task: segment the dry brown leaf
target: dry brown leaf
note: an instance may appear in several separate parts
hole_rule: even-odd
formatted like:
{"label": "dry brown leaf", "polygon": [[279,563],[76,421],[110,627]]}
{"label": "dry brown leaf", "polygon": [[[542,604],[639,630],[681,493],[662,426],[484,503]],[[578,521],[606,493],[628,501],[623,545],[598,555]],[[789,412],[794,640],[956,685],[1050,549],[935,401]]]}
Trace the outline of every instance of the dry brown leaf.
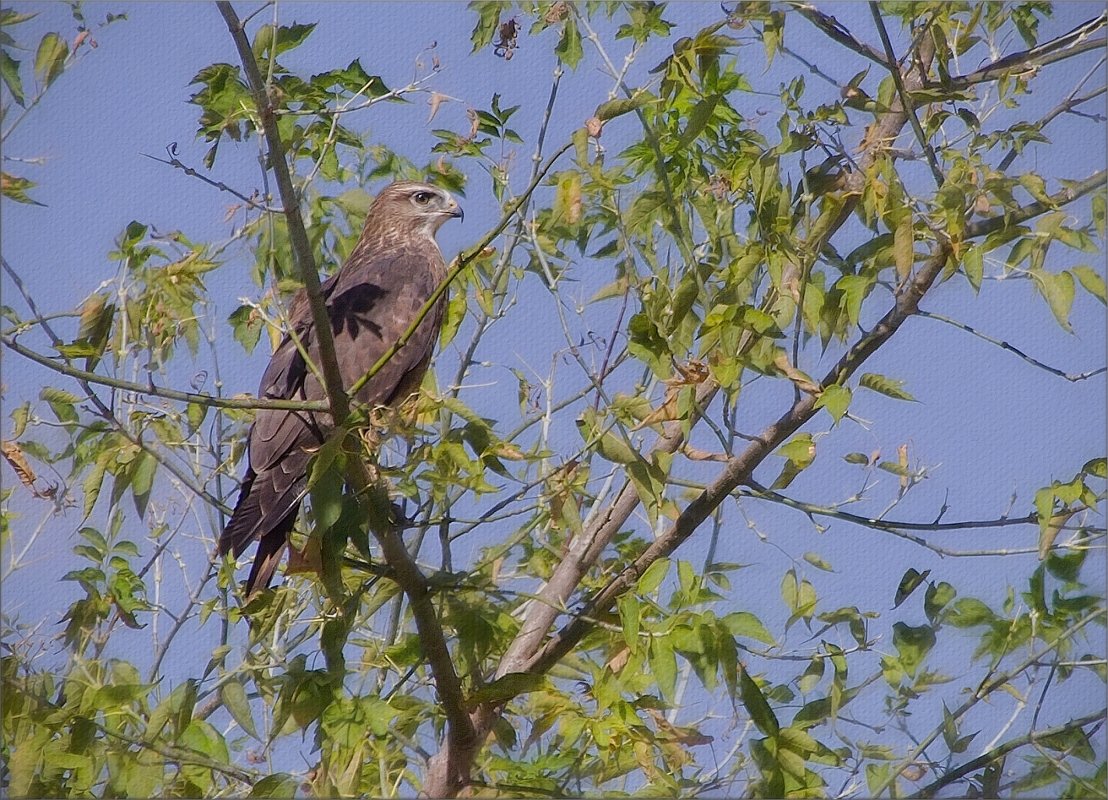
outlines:
{"label": "dry brown leaf", "polygon": [[36,475],[26,459],[18,443],[5,440],[0,442],[0,451],[16,473],[21,483],[37,495],[35,487]]}
{"label": "dry brown leaf", "polygon": [[451,99],[448,95],[433,90],[427,104],[430,106],[430,113],[426,122],[429,123],[434,119],[442,103]]}
{"label": "dry brown leaf", "polygon": [[630,653],[630,649],[625,646],[613,656],[604,666],[609,669],[614,673],[618,675],[623,669],[629,659]]}
{"label": "dry brown leaf", "polygon": [[906,491],[909,485],[910,477],[907,473],[909,467],[908,458],[908,445],[906,443],[899,446],[897,450],[898,458],[898,464],[905,470],[905,474],[901,475],[899,481],[901,493]]}
{"label": "dry brown leaf", "polygon": [[811,378],[803,372],[791,365],[784,351],[780,351],[774,360],[774,366],[776,367],[803,392],[810,394],[817,394],[821,391],[821,387]]}

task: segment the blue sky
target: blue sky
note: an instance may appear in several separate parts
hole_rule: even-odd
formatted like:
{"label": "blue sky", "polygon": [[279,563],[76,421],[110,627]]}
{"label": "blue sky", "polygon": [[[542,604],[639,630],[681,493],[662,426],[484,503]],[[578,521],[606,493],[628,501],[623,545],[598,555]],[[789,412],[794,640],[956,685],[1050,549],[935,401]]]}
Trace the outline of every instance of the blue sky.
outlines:
{"label": "blue sky", "polygon": [[[206,146],[195,139],[197,108],[188,103],[191,76],[211,62],[237,60],[222,20],[211,4],[109,4],[86,7],[89,22],[123,11],[129,19],[93,32],[100,45],[66,73],[5,145],[5,156],[46,158],[44,166],[20,168],[40,184],[32,193],[46,208],[4,203],[2,250],[44,311],[70,310],[116,273],[106,254],[132,218],[200,240],[221,240],[232,230],[224,215],[233,198],[150,159],[176,141],[182,161],[199,168]],[[880,450],[889,458],[906,442],[913,460],[935,467],[930,478],[893,511],[893,518],[930,521],[946,501],[949,519],[989,519],[1005,513],[1027,514],[1034,491],[1054,478],[1068,479],[1089,459],[1104,454],[1105,376],[1078,383],[1065,382],[938,321],[916,318],[865,369],[903,379],[919,403],[901,403],[860,391],[851,412],[873,424],[838,428],[827,437],[833,444],[789,489],[796,497],[815,502],[840,502],[858,488],[860,472],[838,459],[843,452]],[[487,108],[493,93],[502,95],[501,106],[523,104],[516,127],[527,143],[516,153],[515,188],[524,185],[530,150],[553,70],[553,32],[527,39],[509,62],[486,51],[470,56],[473,16],[462,3],[283,4],[280,22],[318,21],[317,30],[285,65],[308,71],[345,64],[357,57],[392,88],[406,84],[433,53],[444,68],[428,86],[451,97],[430,125],[424,94],[407,105],[376,105],[350,125],[421,164],[430,158],[434,126],[466,131],[466,107]],[[802,515],[748,501],[730,519],[718,558],[753,565],[739,574],[750,588],[748,607],[770,622],[787,617],[777,593],[781,573],[806,552],[819,552],[837,571],[806,571],[829,609],[843,604],[888,609],[900,575],[911,565],[996,603],[1004,598],[1010,573],[1027,574],[1034,555],[1021,556],[1018,569],[1006,558],[948,558],[875,532],[835,522],[819,534]],[[1069,373],[1094,369],[1106,363],[1104,307],[1080,289],[1073,307],[1073,334],[1062,331],[1027,280],[989,280],[979,298],[959,276],[931,292],[922,307],[954,317]],[[550,295],[536,275],[520,283],[519,308],[490,337],[465,398],[483,413],[514,425],[515,381],[505,367],[548,370],[552,353],[565,348]],[[77,593],[74,585],[54,585],[74,541],[79,514],[74,510],[52,519],[30,556],[34,565],[16,574],[4,589],[23,617],[53,621]],[[1050,128],[1050,145],[1032,145],[1011,169],[1081,179],[1105,165],[1104,127],[1075,117]],[[607,97],[611,82],[586,42],[585,59],[564,82],[548,139],[551,151]],[[466,223],[446,225],[438,239],[448,258],[480,237],[499,217],[485,176],[474,172],[463,203]],[[249,256],[240,250],[208,278],[216,324],[256,289],[249,281]],[[786,42],[844,82],[862,67],[840,56],[799,19],[790,19]],[[60,378],[4,352],[4,403],[9,409]],[[931,535],[936,543],[956,549],[1036,546],[1036,530],[1029,528]],[[223,148],[212,177],[248,193],[260,183],[251,145]],[[265,361],[264,345],[249,359],[233,345],[220,351],[227,392],[254,392]],[[751,385],[739,422],[743,431],[758,431],[791,390],[765,381]],[[1050,68],[1059,91],[1044,83],[1027,105],[1042,114],[1096,62],[1090,55]],[[17,31],[24,42],[52,29],[73,35],[66,6],[14,4],[40,13]],[[719,17],[716,3],[686,3],[667,11],[682,36]],[[610,279],[601,266],[580,258],[567,296],[583,301]],[[1053,36],[1094,15],[1103,4],[1064,3],[1042,29]],[[772,140],[777,118],[773,97],[751,97],[741,111]],[[876,42],[865,4],[837,5],[833,13],[860,35]],[[798,69],[781,55],[770,74],[762,75],[759,45],[750,81],[775,93],[778,77]],[[1051,269],[1087,263],[1103,270],[1103,258],[1053,249]],[[616,307],[609,303],[581,316],[581,329],[610,326]],[[668,53],[659,49],[638,59],[630,80],[640,79]],[[580,444],[569,418],[553,440],[568,454]],[[886,475],[885,488],[857,513],[875,513],[888,499],[896,479]],[[20,497],[14,507],[28,514],[16,527],[39,520],[44,509]],[[698,563],[708,542],[703,530],[680,555]],[[210,541],[195,537],[184,552],[196,560]],[[442,379],[453,373],[456,352],[440,355]],[[4,304],[25,310],[4,276]],[[768,485],[780,460],[772,459],[757,475]],[[812,94],[833,91],[809,76]],[[604,143],[618,153],[616,126]],[[206,364],[181,366],[180,378]],[[195,653],[200,668],[208,657],[202,646]],[[828,430],[822,419],[805,430]]]}

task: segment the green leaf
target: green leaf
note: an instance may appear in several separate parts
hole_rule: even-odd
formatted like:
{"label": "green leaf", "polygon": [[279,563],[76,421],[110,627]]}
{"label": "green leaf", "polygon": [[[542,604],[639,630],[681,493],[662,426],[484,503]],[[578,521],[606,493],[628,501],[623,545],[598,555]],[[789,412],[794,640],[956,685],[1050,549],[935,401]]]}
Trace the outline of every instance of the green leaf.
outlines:
{"label": "green leaf", "polygon": [[317,533],[321,533],[330,529],[338,520],[342,512],[342,501],[344,457],[341,451],[344,436],[333,433],[326,443],[320,448],[313,462],[308,483],[313,517]]}
{"label": "green leaf", "polygon": [[267,775],[254,783],[248,796],[254,798],[287,798],[295,796],[300,781],[290,774],[281,772]]}
{"label": "green leaf", "polygon": [[799,579],[795,569],[790,569],[784,575],[781,585],[781,593],[784,600],[791,613],[790,617],[786,624],[786,629],[799,618],[807,620],[811,618],[817,605],[817,596],[813,586],[807,579]]}
{"label": "green leaf", "polygon": [[574,16],[571,14],[566,17],[561,38],[554,51],[560,60],[572,69],[576,68],[583,55],[581,39]]}
{"label": "green leaf", "polygon": [[894,232],[893,256],[897,272],[902,281],[910,275],[914,259],[912,218],[910,213],[904,213]]}
{"label": "green leaf", "polygon": [[658,588],[668,572],[670,562],[668,558],[659,558],[648,567],[638,579],[636,587],[636,592],[640,595],[644,596],[652,593]]}
{"label": "green leaf", "polygon": [[826,408],[836,423],[840,421],[847,411],[852,399],[852,391],[847,387],[837,384],[831,384],[823,389],[818,398],[815,405],[816,408]]}
{"label": "green leaf", "polygon": [[934,645],[936,640],[934,629],[929,625],[913,627],[901,622],[896,622],[893,627],[893,642],[899,654],[901,663],[908,675],[914,677],[918,668]]}
{"label": "green leaf", "polygon": [[942,581],[936,584],[930,584],[925,592],[924,607],[925,613],[929,621],[934,624],[939,621],[940,612],[953,600],[957,593],[956,589],[948,582]]}
{"label": "green leaf", "polygon": [[64,69],[66,59],[69,53],[67,42],[59,35],[51,32],[44,35],[39,44],[35,58],[34,71],[37,78],[44,88],[49,87]]}
{"label": "green leaf", "polygon": [[744,667],[740,671],[739,681],[740,697],[750,716],[751,720],[761,732],[768,736],[776,736],[780,730],[780,725],[776,716],[761,690]]}
{"label": "green leaf", "polygon": [[158,463],[154,456],[144,449],[133,461],[130,468],[130,484],[136,509],[140,518],[143,518],[151,490]]}
{"label": "green leaf", "polygon": [[11,93],[14,99],[21,107],[25,105],[25,95],[23,90],[19,73],[20,62],[13,59],[6,50],[0,49],[0,76]]}
{"label": "green leaf", "polygon": [[678,141],[678,147],[684,148],[691,144],[705,128],[711,119],[715,109],[721,99],[721,95],[714,94],[699,102],[692,110],[689,115],[686,127]]}
{"label": "green leaf", "polygon": [[81,400],[76,395],[54,387],[44,387],[40,392],[40,399],[47,402],[59,422],[66,423],[73,423],[78,421],[79,417],[75,405]]}
{"label": "green leaf", "polygon": [[675,696],[676,687],[677,669],[676,657],[669,637],[663,638],[650,638],[650,643],[647,654],[650,667],[657,681],[662,697],[671,703]]}
{"label": "green leaf", "polygon": [[24,204],[43,206],[44,205],[33,199],[27,194],[27,190],[32,188],[38,184],[28,179],[13,175],[9,173],[0,171],[0,195]]}
{"label": "green leaf", "polygon": [[776,641],[757,616],[748,612],[731,612],[722,618],[722,623],[731,635],[740,637],[751,638],[771,646],[775,645]]}
{"label": "green leaf", "polygon": [[471,34],[471,40],[473,44],[472,52],[477,52],[492,43],[499,26],[501,11],[507,7],[499,0],[476,0],[468,5],[470,9],[478,13],[478,20]]}
{"label": "green leaf", "polygon": [[903,389],[904,381],[890,378],[879,374],[871,373],[865,373],[860,378],[859,385],[863,387],[895,399],[915,401],[914,397]]}
{"label": "green leaf", "polygon": [[634,648],[638,646],[638,639],[640,623],[640,602],[634,593],[627,593],[619,597],[618,606],[624,639],[628,646]]}
{"label": "green leaf", "polygon": [[260,315],[250,306],[242,305],[229,315],[228,320],[232,327],[235,340],[241,344],[247,354],[252,353],[258,342],[265,324]]}
{"label": "green leaf", "polygon": [[267,23],[257,30],[252,47],[256,60],[265,61],[301,45],[316,27],[316,23],[274,27],[273,23]]}
{"label": "green leaf", "polygon": [[1054,207],[1054,203],[1051,198],[1046,188],[1045,180],[1038,175],[1031,173],[1027,173],[1020,176],[1018,180],[1020,185],[1036,200],[1047,205],[1049,207]]}
{"label": "green leaf", "polygon": [[655,100],[655,96],[649,92],[643,91],[637,91],[629,98],[620,98],[607,101],[598,106],[593,115],[603,122],[634,111]]}
{"label": "green leaf", "polygon": [[1108,304],[1108,297],[1106,297],[1106,286],[1104,277],[1097,270],[1085,265],[1081,265],[1072,268],[1070,271],[1076,276],[1083,288],[1096,298],[1103,304]]}
{"label": "green leaf", "polygon": [[220,699],[237,724],[248,734],[252,737],[260,740],[256,729],[248,699],[244,687],[239,681],[232,679],[220,686]]}
{"label": "green leaf", "polygon": [[965,628],[989,623],[997,617],[994,613],[983,601],[970,597],[966,597],[958,600],[948,607],[944,615],[944,622],[959,628]]}
{"label": "green leaf", "polygon": [[812,552],[806,552],[803,556],[804,560],[810,564],[821,570],[829,572],[835,572],[829,563],[816,553]]}
{"label": "green leaf", "polygon": [[10,415],[12,422],[12,428],[10,438],[13,440],[20,438],[24,433],[30,414],[30,402],[26,402],[21,405],[13,409]]}
{"label": "green leaf", "polygon": [[926,570],[921,573],[913,568],[909,568],[902,577],[895,594],[894,601],[894,608],[898,607],[906,598],[920,586],[932,570]]}
{"label": "green leaf", "polygon": [[977,293],[980,289],[984,273],[983,258],[983,253],[982,249],[976,246],[969,246],[963,257],[963,269],[968,281]]}
{"label": "green leaf", "polygon": [[1093,196],[1091,203],[1093,220],[1096,231],[1102,239],[1108,236],[1108,201],[1103,193],[1098,193]]}
{"label": "green leaf", "polygon": [[1068,271],[1053,273],[1043,270],[1031,273],[1035,279],[1035,285],[1046,300],[1051,311],[1062,328],[1068,332],[1072,332],[1072,328],[1069,322],[1069,316],[1075,293],[1075,286],[1072,274]]}

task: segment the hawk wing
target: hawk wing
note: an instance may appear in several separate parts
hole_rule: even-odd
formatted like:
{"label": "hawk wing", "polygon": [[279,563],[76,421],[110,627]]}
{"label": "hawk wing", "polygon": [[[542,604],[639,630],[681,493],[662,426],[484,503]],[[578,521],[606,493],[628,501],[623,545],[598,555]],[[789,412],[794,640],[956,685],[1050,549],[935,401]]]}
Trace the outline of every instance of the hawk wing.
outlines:
{"label": "hawk wing", "polygon": [[[255,538],[261,541],[246,587],[247,594],[267,586],[282,554],[305,490],[307,469],[314,449],[322,443],[333,424],[328,413],[259,409],[248,442],[249,465],[233,515],[219,542],[220,553],[233,552],[237,558]],[[407,329],[445,274],[445,264],[437,248],[400,248],[350,261],[323,286],[343,386],[350,386],[367,372]],[[305,297],[297,296],[292,311],[293,332],[301,345],[287,335],[275,351],[261,381],[259,397],[318,401],[326,396],[319,380],[304,360],[302,347],[318,365],[318,342]],[[407,342],[361,390],[356,399],[370,405],[394,405],[418,389],[432,354],[444,311],[440,301]]]}

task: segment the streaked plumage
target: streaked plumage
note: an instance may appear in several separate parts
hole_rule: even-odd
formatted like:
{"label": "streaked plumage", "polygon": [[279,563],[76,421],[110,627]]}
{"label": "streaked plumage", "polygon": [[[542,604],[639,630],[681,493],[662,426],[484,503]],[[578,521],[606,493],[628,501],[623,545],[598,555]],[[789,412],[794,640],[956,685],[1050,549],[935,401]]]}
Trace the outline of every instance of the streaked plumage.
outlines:
{"label": "streaked plumage", "polygon": [[[446,266],[433,234],[449,218],[462,216],[456,201],[444,190],[416,182],[399,182],[384,188],[372,205],[359,241],[344,265],[321,286],[330,319],[340,373],[347,388],[365,374],[406,329],[446,274]],[[260,543],[244,590],[248,596],[269,584],[286,546],[305,490],[306,472],[313,452],[323,441],[332,424],[330,414],[260,409],[248,438],[248,466],[234,512],[219,541],[219,552],[239,555],[256,539]],[[358,394],[355,400],[369,405],[396,405],[419,388],[442,323],[444,304],[439,302],[406,344]],[[275,351],[261,381],[258,397],[312,400],[325,398],[323,387],[307,365],[292,338],[286,335]],[[318,344],[306,295],[302,290],[294,297],[289,316],[290,327],[305,349],[318,364]]]}

